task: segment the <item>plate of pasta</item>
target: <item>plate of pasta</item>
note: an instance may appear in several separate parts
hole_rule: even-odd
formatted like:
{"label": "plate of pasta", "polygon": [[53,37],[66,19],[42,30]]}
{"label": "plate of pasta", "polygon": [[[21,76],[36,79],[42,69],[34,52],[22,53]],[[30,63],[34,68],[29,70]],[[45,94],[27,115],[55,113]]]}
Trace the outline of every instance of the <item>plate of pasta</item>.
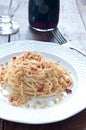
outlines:
{"label": "plate of pasta", "polygon": [[[65,119],[74,115],[85,108],[86,107],[85,98],[85,75],[82,74],[85,70],[85,65],[86,59],[80,55],[79,55],[73,51],[70,50],[60,46],[54,43],[41,42],[35,41],[30,41],[26,40],[24,41],[18,41],[12,42],[8,44],[1,45],[0,50],[1,54],[0,55],[0,105],[1,103],[0,110],[0,118],[1,118],[12,121],[23,123],[37,124],[41,124],[59,121]],[[83,99],[84,100],[80,102],[80,94]],[[3,53],[3,48],[8,51]],[[82,62],[80,62],[80,57],[82,60]],[[76,105],[76,104],[81,104],[77,106]],[[82,80],[81,78],[82,75]]]}

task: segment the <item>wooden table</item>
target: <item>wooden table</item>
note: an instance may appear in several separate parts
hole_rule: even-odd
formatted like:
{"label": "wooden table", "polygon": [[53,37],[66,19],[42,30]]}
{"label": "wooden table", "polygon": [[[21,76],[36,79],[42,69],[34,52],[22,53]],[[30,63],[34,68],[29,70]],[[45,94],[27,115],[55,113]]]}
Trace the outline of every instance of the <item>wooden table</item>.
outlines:
{"label": "wooden table", "polygon": [[[61,32],[67,40],[68,41],[72,41],[71,46],[76,47],[86,53],[86,0],[60,0],[60,7],[61,5],[60,12],[60,18],[59,22],[58,27]],[[20,25],[20,29],[19,32],[13,35],[0,36],[0,44],[3,44],[7,42],[18,40],[35,40],[53,42],[57,42],[57,30],[56,33],[54,31],[45,33],[41,33],[33,30],[29,27],[28,18],[28,0],[22,0],[21,5],[17,13],[14,18],[19,24]],[[83,110],[83,111],[72,117],[63,121],[50,124],[40,125],[33,125],[17,123],[8,121],[1,119],[0,120],[0,130],[38,130],[59,130],[86,130],[86,110]],[[76,44],[75,40],[76,41],[77,39],[78,43]]]}

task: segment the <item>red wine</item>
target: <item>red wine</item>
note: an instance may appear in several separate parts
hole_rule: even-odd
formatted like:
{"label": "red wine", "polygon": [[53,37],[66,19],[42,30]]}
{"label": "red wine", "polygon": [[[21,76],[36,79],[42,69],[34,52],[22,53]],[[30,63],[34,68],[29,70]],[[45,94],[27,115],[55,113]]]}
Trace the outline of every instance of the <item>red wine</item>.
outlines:
{"label": "red wine", "polygon": [[37,30],[43,30],[41,31],[46,30],[52,30],[57,26],[59,19],[59,0],[29,0],[29,11],[28,15],[29,14],[28,16],[29,22],[32,28],[36,29]]}

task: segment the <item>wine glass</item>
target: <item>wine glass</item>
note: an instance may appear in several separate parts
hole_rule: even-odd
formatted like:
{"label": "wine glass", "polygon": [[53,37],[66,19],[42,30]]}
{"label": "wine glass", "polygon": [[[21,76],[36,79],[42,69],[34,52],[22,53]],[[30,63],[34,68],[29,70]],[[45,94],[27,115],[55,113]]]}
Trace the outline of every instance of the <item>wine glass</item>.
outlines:
{"label": "wine glass", "polygon": [[16,12],[20,5],[20,0],[0,0],[0,34],[4,35],[7,34],[5,35],[9,34],[13,34],[17,32],[18,32],[19,28],[19,25],[17,24],[18,23],[12,20]]}

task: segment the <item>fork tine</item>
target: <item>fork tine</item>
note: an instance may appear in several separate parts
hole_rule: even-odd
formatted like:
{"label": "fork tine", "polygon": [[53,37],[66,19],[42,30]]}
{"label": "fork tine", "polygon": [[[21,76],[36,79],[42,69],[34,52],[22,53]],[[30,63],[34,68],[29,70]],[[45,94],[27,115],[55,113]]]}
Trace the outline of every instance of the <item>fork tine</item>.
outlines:
{"label": "fork tine", "polygon": [[53,34],[56,38],[58,42],[58,44],[61,44],[59,45],[66,43],[67,41],[63,36],[57,27],[56,29],[52,31]]}
{"label": "fork tine", "polygon": [[59,44],[63,44],[65,42],[63,38],[58,31],[57,34],[55,31]]}
{"label": "fork tine", "polygon": [[66,41],[67,43],[67,41],[60,32],[58,28],[57,30],[56,28],[55,33],[58,39],[59,43],[60,44],[64,44]]}
{"label": "fork tine", "polygon": [[59,30],[58,28],[57,31],[57,32],[60,39],[61,41],[62,39],[63,43],[67,42],[67,41],[63,36]]}

